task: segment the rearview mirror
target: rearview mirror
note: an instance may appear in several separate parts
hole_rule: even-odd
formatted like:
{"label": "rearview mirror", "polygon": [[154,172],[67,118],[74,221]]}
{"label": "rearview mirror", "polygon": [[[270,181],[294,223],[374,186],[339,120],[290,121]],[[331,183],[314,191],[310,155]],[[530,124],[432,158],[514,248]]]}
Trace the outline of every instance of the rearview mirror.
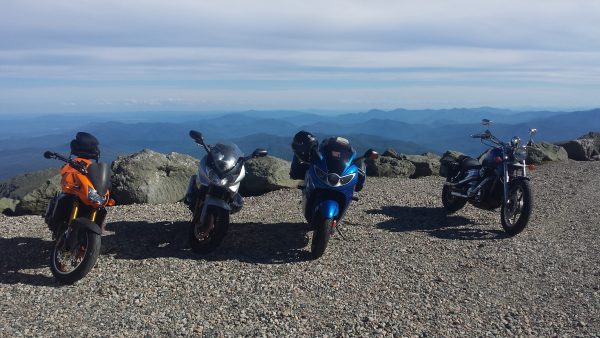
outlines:
{"label": "rearview mirror", "polygon": [[54,153],[50,151],[46,151],[46,153],[45,151],[43,155],[46,159],[50,159],[53,158]]}
{"label": "rearview mirror", "polygon": [[487,126],[489,126],[490,125],[492,121],[488,119],[482,119],[481,121],[482,125]]}
{"label": "rearview mirror", "polygon": [[260,149],[253,150],[255,151],[252,153],[252,157],[263,157],[267,156],[268,152],[267,150],[258,148]]}
{"label": "rearview mirror", "polygon": [[536,134],[537,133],[537,129],[536,128],[533,128],[529,129],[529,134],[532,136]]}
{"label": "rearview mirror", "polygon": [[371,149],[370,149],[365,152],[364,157],[365,158],[372,160],[374,160],[378,159],[379,155],[375,150]]}
{"label": "rearview mirror", "polygon": [[201,133],[197,131],[193,130],[190,130],[189,135],[189,136],[199,144],[204,144],[203,137]]}

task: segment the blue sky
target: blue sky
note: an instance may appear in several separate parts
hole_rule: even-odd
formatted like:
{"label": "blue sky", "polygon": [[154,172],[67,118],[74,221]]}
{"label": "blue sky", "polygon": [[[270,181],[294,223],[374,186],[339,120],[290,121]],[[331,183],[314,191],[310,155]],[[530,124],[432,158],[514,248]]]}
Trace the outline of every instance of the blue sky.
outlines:
{"label": "blue sky", "polygon": [[478,106],[572,108],[600,106],[600,1],[577,0],[505,1],[311,1],[81,0],[4,0],[0,14],[0,114],[23,113],[170,110],[321,109],[360,111],[368,109],[474,107]]}

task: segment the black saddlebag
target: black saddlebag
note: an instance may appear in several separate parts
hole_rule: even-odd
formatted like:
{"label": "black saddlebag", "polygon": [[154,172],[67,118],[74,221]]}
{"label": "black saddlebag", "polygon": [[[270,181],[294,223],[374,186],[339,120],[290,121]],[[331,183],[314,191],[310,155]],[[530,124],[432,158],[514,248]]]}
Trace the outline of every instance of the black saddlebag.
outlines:
{"label": "black saddlebag", "polygon": [[308,170],[310,161],[311,149],[312,149],[318,146],[318,140],[311,133],[304,131],[299,131],[294,137],[291,146],[295,156],[293,157],[290,172],[290,178],[295,179],[304,179],[307,170]]}
{"label": "black saddlebag", "polygon": [[453,177],[457,175],[459,170],[460,170],[460,159],[458,160],[450,156],[446,156],[441,159],[440,160],[440,168],[439,172],[440,176],[445,177]]}
{"label": "black saddlebag", "polygon": [[99,143],[96,137],[91,134],[84,132],[78,132],[75,139],[71,141],[70,146],[71,150],[71,154],[79,157],[92,160],[98,160],[100,155]]}

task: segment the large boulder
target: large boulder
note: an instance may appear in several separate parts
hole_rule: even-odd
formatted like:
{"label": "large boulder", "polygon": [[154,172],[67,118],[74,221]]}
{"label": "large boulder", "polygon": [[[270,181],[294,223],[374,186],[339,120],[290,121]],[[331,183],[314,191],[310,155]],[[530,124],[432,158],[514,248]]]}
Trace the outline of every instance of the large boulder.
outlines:
{"label": "large boulder", "polygon": [[435,154],[431,153],[425,153],[421,155],[406,155],[406,159],[412,163],[415,167],[415,173],[410,177],[413,178],[423,177],[426,176],[439,175],[440,165],[440,161],[441,157]]}
{"label": "large boulder", "polygon": [[394,158],[398,160],[407,160],[411,162],[415,167],[415,172],[410,178],[415,178],[434,175],[439,175],[440,163],[441,157],[435,154],[427,152],[420,155],[407,155],[398,153],[393,149],[390,148],[385,150],[382,156],[386,157],[390,157]]}
{"label": "large boulder", "polygon": [[241,194],[247,196],[259,195],[267,192],[284,188],[292,188],[296,187],[302,181],[289,179],[290,166],[290,162],[284,160],[273,156],[267,156],[252,159],[245,163],[246,175],[241,184],[240,191]]}
{"label": "large boulder", "polygon": [[112,164],[113,180],[112,196],[118,204],[147,203],[155,204],[176,202],[182,200],[185,195],[190,176],[196,173],[198,166],[198,160],[190,156],[177,153],[162,154],[148,149],[146,149],[131,155],[118,157]]}
{"label": "large boulder", "polygon": [[581,161],[600,160],[600,132],[591,132],[585,135],[584,135],[578,139],[570,141],[555,143],[560,146],[561,146],[565,149],[568,154],[569,158],[574,160]]}
{"label": "large boulder", "polygon": [[14,215],[16,208],[17,205],[19,201],[17,200],[3,197],[1,198],[0,199],[0,213],[7,215]]}
{"label": "large boulder", "polygon": [[43,183],[32,191],[24,195],[16,206],[15,211],[15,215],[26,215],[24,214],[42,215],[45,213],[48,203],[55,195],[61,191],[60,183],[61,179],[60,175],[56,174]]}
{"label": "large boulder", "polygon": [[10,179],[0,182],[0,212],[9,215],[40,214],[44,213],[48,202],[55,194],[60,191],[60,178],[58,168],[51,168],[24,174],[18,175]]}
{"label": "large boulder", "polygon": [[416,169],[414,164],[407,160],[398,159],[390,156],[381,156],[376,160],[366,160],[366,172],[368,176],[385,177],[410,177],[414,175]]}
{"label": "large boulder", "polygon": [[19,200],[39,187],[52,177],[56,176],[59,172],[59,168],[51,168],[37,171],[18,175],[4,181],[0,182],[0,197],[2,197]]}
{"label": "large boulder", "polygon": [[566,161],[568,157],[567,151],[563,147],[542,141],[540,142],[535,142],[532,146],[528,148],[528,157],[526,162],[530,164],[541,164],[545,162],[560,161]]}
{"label": "large boulder", "polygon": [[459,160],[460,158],[465,156],[465,154],[457,151],[452,150],[448,150],[443,154],[441,158],[451,158],[455,160]]}

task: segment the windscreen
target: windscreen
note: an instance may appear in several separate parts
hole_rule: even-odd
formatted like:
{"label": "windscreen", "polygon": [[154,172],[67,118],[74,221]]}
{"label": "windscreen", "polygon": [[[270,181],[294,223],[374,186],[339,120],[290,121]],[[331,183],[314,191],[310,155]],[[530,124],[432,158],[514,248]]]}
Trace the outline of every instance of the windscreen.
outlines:
{"label": "windscreen", "polygon": [[319,149],[326,162],[327,168],[329,173],[334,173],[341,175],[348,166],[355,155],[355,152],[347,139],[339,137],[333,137],[323,140],[319,148]]}
{"label": "windscreen", "polygon": [[217,143],[216,145],[211,148],[211,155],[214,167],[221,173],[224,173],[232,169],[237,163],[240,157],[244,156],[243,152],[239,149],[237,145],[230,143],[225,144],[221,143]]}
{"label": "windscreen", "polygon": [[104,196],[109,189],[110,189],[112,172],[108,164],[106,163],[92,163],[88,168],[88,172],[87,176],[100,196]]}

